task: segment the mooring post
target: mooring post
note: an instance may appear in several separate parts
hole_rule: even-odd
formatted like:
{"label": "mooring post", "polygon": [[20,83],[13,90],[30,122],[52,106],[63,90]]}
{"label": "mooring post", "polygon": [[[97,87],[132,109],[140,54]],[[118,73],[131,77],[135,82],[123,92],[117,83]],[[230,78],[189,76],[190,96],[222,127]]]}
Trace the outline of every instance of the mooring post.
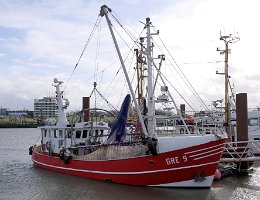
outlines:
{"label": "mooring post", "polygon": [[90,119],[90,110],[89,112],[90,104],[90,97],[83,97],[82,100],[82,104],[83,102],[82,107],[84,116],[83,118],[84,122],[88,122]]}
{"label": "mooring post", "polygon": [[182,116],[185,117],[185,104],[180,104],[180,111]]}
{"label": "mooring post", "polygon": [[[247,93],[238,93],[240,94],[236,94],[236,101],[237,127],[237,140],[238,142],[243,141],[248,141],[248,116],[247,97]],[[237,168],[239,172],[247,172],[249,168],[249,161],[242,161],[237,164]],[[238,150],[242,155],[242,157],[246,157],[248,153],[247,143],[238,143]]]}

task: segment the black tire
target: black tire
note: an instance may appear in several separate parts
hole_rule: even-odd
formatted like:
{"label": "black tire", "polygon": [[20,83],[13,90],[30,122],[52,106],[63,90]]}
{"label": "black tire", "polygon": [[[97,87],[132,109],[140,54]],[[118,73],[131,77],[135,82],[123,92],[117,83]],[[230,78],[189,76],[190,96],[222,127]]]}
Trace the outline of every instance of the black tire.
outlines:
{"label": "black tire", "polygon": [[33,146],[29,147],[29,155],[32,155],[33,150]]}

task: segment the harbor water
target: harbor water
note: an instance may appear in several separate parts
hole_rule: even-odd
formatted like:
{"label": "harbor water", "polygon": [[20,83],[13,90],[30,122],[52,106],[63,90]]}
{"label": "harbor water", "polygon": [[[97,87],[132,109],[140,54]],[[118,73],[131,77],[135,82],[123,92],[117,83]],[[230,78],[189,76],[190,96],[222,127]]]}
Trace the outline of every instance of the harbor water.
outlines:
{"label": "harbor water", "polygon": [[260,161],[254,163],[253,169],[248,176],[231,176],[223,178],[219,181],[215,181],[210,189],[187,189],[165,188],[144,187],[123,185],[98,181],[54,172],[34,167],[32,163],[31,158],[28,154],[28,148],[38,141],[39,141],[40,131],[34,128],[28,129],[27,128],[7,129],[0,129],[0,200],[29,199],[45,200],[58,199],[65,199],[106,200],[126,200],[130,199],[151,200],[155,199],[164,200],[172,199],[177,200],[195,199],[220,200],[226,199],[237,200],[247,199],[256,200],[260,200]]}

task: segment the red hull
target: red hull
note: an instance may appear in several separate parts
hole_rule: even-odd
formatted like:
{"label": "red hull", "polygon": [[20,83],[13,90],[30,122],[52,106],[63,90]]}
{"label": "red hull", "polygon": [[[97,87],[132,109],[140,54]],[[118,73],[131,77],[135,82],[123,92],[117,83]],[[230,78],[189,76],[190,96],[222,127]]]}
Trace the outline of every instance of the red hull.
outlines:
{"label": "red hull", "polygon": [[68,174],[105,181],[134,185],[155,186],[164,186],[171,187],[169,186],[190,187],[210,187],[212,183],[214,175],[221,157],[226,139],[221,139],[190,147],[159,154],[155,156],[146,156],[134,158],[115,160],[89,161],[72,159],[68,164],[64,164],[60,158],[55,156],[50,156],[40,153],[33,152],[32,159],[35,165],[39,167]]}

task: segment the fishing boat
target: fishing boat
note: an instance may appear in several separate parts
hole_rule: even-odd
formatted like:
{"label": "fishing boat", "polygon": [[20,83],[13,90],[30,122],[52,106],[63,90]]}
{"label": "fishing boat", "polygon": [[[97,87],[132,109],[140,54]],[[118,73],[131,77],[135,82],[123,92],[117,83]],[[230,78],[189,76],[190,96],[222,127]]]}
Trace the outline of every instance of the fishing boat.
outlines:
{"label": "fishing boat", "polygon": [[251,145],[253,153],[256,154],[260,155],[260,111],[258,107],[257,109],[255,109],[248,111],[248,132],[249,140],[252,141],[257,141],[257,144],[259,145]]}
{"label": "fishing boat", "polygon": [[[92,120],[88,121],[82,121],[75,123],[69,123],[66,118],[65,110],[69,105],[61,90],[62,81],[54,78],[54,85],[56,89],[56,95],[58,110],[58,121],[49,120],[47,125],[41,127],[41,141],[30,148],[33,164],[38,167],[67,174],[109,182],[132,185],[164,187],[211,187],[217,167],[224,149],[227,136],[224,130],[219,127],[219,131],[214,132],[214,134],[183,134],[183,133],[169,135],[165,134],[158,134],[156,130],[155,100],[153,88],[154,88],[154,80],[152,74],[156,67],[152,57],[152,50],[153,46],[151,42],[152,35],[156,35],[150,29],[152,25],[150,18],[146,18],[145,26],[146,32],[146,47],[143,47],[142,53],[145,55],[147,63],[148,82],[147,87],[147,99],[145,105],[145,109],[140,109],[138,102],[124,63],[113,29],[109,16],[112,10],[105,5],[101,7],[100,16],[105,17],[118,54],[119,59],[131,94],[127,94],[123,102],[119,113],[115,121],[111,127],[105,122]],[[131,101],[133,101],[140,128],[139,135],[141,137],[136,138],[137,130],[133,135],[126,127],[129,107]],[[189,133],[190,130],[179,110],[176,105],[182,128],[176,128],[175,131],[183,131],[184,127]],[[165,83],[160,73],[158,75],[164,85],[162,87],[164,92],[175,105],[174,100]]]}

